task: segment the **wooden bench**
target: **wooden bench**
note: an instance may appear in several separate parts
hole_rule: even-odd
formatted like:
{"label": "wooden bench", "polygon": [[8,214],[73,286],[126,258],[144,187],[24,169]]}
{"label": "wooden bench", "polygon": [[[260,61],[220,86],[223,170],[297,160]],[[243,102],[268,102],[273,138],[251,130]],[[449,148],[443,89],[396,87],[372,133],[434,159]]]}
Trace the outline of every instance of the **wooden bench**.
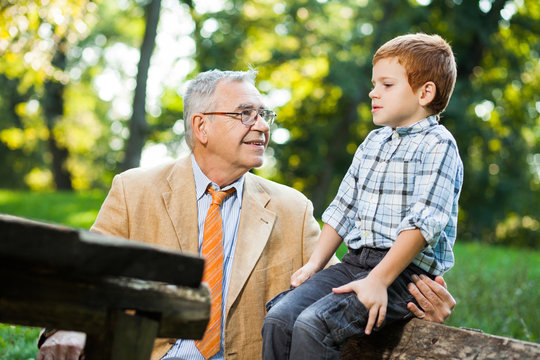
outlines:
{"label": "wooden bench", "polygon": [[207,288],[200,286],[204,262],[200,258],[137,242],[25,219],[7,215],[0,215],[0,273],[2,277],[0,288],[0,322],[22,325],[81,331],[88,334],[85,351],[87,360],[149,360],[155,337],[194,339],[201,339],[208,321],[210,308],[210,296]]}
{"label": "wooden bench", "polygon": [[341,355],[341,360],[356,360],[360,359],[379,360],[425,360],[429,359],[438,360],[461,360],[512,359],[535,360],[540,359],[540,344],[526,342],[510,338],[490,335],[476,330],[456,328],[412,318],[411,321],[399,324],[364,337],[353,338],[348,341],[342,350]]}

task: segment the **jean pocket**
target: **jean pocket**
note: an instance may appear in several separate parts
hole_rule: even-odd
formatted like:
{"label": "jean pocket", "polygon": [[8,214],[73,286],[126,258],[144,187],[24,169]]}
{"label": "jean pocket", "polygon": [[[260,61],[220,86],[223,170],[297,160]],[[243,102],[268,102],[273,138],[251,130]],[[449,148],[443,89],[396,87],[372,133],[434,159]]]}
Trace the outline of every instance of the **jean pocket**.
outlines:
{"label": "jean pocket", "polygon": [[322,314],[329,331],[329,336],[334,343],[341,344],[353,335],[363,334],[368,316],[368,311],[364,305],[359,301],[355,293],[350,294],[341,294],[333,307],[327,310]]}
{"label": "jean pocket", "polygon": [[290,289],[287,290],[280,293],[266,303],[265,306],[267,312],[275,305],[286,295],[295,288],[291,286]]}

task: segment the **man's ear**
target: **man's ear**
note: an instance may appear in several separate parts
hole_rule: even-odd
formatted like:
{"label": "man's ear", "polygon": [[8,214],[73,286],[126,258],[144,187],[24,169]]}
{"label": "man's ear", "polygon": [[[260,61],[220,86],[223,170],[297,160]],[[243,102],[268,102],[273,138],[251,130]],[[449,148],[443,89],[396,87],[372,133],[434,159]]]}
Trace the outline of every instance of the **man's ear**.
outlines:
{"label": "man's ear", "polygon": [[437,88],[436,90],[436,86],[433,81],[428,81],[420,88],[419,97],[419,102],[421,106],[428,106],[433,100],[436,94]]}
{"label": "man's ear", "polygon": [[202,114],[196,113],[191,117],[193,135],[201,144],[205,145],[208,141],[207,130],[208,122],[208,118]]}

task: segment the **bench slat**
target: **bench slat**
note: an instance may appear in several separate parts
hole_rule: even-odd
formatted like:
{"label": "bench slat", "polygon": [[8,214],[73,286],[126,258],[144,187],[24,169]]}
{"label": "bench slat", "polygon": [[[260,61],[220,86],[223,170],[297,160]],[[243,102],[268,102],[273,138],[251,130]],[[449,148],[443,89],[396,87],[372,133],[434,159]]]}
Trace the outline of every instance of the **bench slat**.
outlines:
{"label": "bench slat", "polygon": [[66,227],[39,222],[13,216],[0,214],[0,261],[15,266],[33,267],[37,270],[64,272],[75,274],[98,276],[122,276],[148,280],[160,281],[182,286],[198,287],[202,277],[204,262],[202,258],[143,243]]}
{"label": "bench slat", "polygon": [[420,360],[433,359],[443,360],[504,359],[514,359],[535,360],[540,358],[540,344],[526,342],[510,338],[490,335],[477,331],[446,326],[417,319],[413,319],[409,322],[392,326],[367,336],[350,339],[342,350],[341,355],[342,360],[370,359],[375,360],[391,359],[402,360]]}

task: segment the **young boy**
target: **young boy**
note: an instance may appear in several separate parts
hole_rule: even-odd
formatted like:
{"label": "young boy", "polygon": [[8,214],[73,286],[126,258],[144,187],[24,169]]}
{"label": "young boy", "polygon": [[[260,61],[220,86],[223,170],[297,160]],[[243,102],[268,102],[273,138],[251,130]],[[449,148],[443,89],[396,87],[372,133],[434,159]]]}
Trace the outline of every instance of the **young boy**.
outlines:
{"label": "young boy", "polygon": [[[447,107],[456,79],[456,66],[451,47],[438,35],[410,34],[392,39],[377,50],[373,60],[373,89],[370,94],[374,124],[384,127],[371,132],[357,150],[352,163],[341,184],[337,195],[322,217],[324,224],[319,241],[309,262],[292,275],[291,282],[295,289],[282,296],[278,303],[273,302],[263,325],[263,359],[337,359],[342,345],[352,336],[371,332],[395,321],[412,318],[406,304],[413,300],[406,287],[414,273],[432,277],[442,274],[454,265],[452,249],[456,236],[458,201],[463,179],[463,167],[454,138],[446,128],[438,123],[438,116]],[[350,249],[340,263],[321,271],[343,240]]]}

